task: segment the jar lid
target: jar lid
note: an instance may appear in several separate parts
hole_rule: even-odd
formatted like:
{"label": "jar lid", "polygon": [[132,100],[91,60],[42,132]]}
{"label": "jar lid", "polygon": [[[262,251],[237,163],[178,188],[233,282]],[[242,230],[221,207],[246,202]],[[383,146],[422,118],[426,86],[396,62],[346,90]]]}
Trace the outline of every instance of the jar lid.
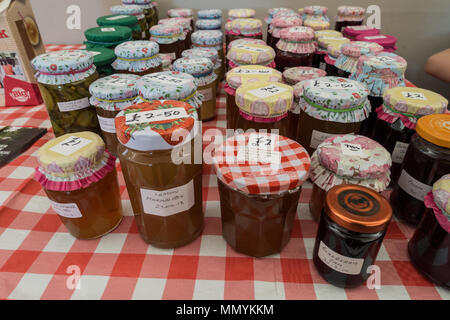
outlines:
{"label": "jar lid", "polygon": [[348,43],[351,41],[347,38],[343,37],[338,38],[340,37],[335,36],[331,35],[333,36],[320,36],[317,40],[320,47],[327,49],[329,45],[336,45],[341,44]]}
{"label": "jar lid", "polygon": [[168,100],[164,101],[153,101],[150,103],[143,103],[131,106],[119,113],[115,119],[115,125],[118,139],[120,143],[126,147],[134,150],[143,151],[169,150],[182,145],[189,141],[191,141],[198,132],[198,116],[195,108],[187,103],[179,101]]}
{"label": "jar lid", "polygon": [[296,27],[291,27],[285,28],[281,31],[280,36],[281,39],[285,41],[294,42],[298,43],[299,42],[311,42],[314,38],[314,30],[310,28],[306,27],[298,26],[294,26]]}
{"label": "jar lid", "polygon": [[137,83],[139,91],[139,95],[146,100],[150,101],[155,100],[189,100],[191,96],[195,95],[197,88],[194,77],[189,74],[170,71],[164,71],[143,76]]}
{"label": "jar lid", "polygon": [[268,67],[256,65],[247,65],[243,66],[237,67],[229,71],[226,75],[226,79],[227,83],[231,88],[236,89],[240,87],[241,85],[260,81],[271,82],[281,82],[282,78],[281,73],[277,70]]}
{"label": "jar lid", "polygon": [[448,175],[445,175],[436,182],[433,184],[433,188],[432,191],[435,203],[436,203],[441,210],[441,211],[447,215],[449,220],[450,220],[450,174],[446,174]]}
{"label": "jar lid", "polygon": [[267,44],[264,40],[251,38],[239,38],[241,39],[237,39],[230,42],[227,49],[228,49],[228,51],[235,46],[244,44],[245,45],[250,44],[267,45]]}
{"label": "jar lid", "polygon": [[246,8],[244,9],[232,9],[228,11],[228,16],[230,19],[247,18],[252,18],[254,17],[256,13],[254,9],[250,9]]}
{"label": "jar lid", "polygon": [[301,26],[303,22],[300,16],[278,16],[272,20],[272,27],[277,28],[284,28],[296,26]]}
{"label": "jar lid", "polygon": [[113,14],[120,15],[131,15],[135,16],[139,19],[141,19],[145,18],[144,12],[144,8],[138,5],[133,5],[125,4],[123,5],[117,5],[110,8],[110,9]]}
{"label": "jar lid", "polygon": [[351,6],[339,6],[337,9],[337,15],[340,17],[350,17],[363,18],[365,14],[365,9],[361,7]]}
{"label": "jar lid", "polygon": [[305,80],[316,79],[314,78],[324,77],[327,75],[326,71],[325,71],[321,69],[310,67],[293,67],[295,68],[290,68],[285,70],[283,73],[283,77],[285,81],[289,84],[294,85],[301,81]]}
{"label": "jar lid", "polygon": [[275,57],[275,53],[274,49],[269,46],[265,45],[251,44],[238,44],[232,46],[228,53],[227,58],[232,61],[238,65],[268,65],[273,61]]}
{"label": "jar lid", "polygon": [[84,33],[87,40],[95,44],[103,45],[107,46],[116,45],[122,43],[122,42],[131,40],[132,35],[132,31],[129,27],[121,26],[112,26],[108,27],[96,27],[88,29]]}
{"label": "jar lid", "polygon": [[297,13],[294,11],[282,11],[275,13],[272,19],[275,19],[281,17],[297,17],[301,18],[301,16]]}
{"label": "jar lid", "polygon": [[182,53],[182,57],[191,58],[198,58],[202,57],[210,59],[212,61],[213,65],[216,65],[217,60],[219,59],[219,55],[217,50],[213,48],[205,48],[197,47],[192,49],[184,50]]}
{"label": "jar lid", "polygon": [[278,194],[289,191],[295,190],[301,186],[308,177],[310,166],[310,161],[309,156],[305,149],[298,143],[285,137],[274,134],[266,133],[246,133],[239,135],[233,136],[227,139],[224,144],[216,148],[213,163],[218,179],[231,188],[247,194],[259,195]]}
{"label": "jar lid", "polygon": [[330,24],[329,20],[319,16],[320,17],[311,17],[305,20],[304,22],[304,26],[312,28],[314,31],[325,30],[329,29],[330,25]]}
{"label": "jar lid", "polygon": [[269,9],[268,10],[268,15],[264,20],[267,24],[271,24],[275,15],[278,13],[285,12],[289,12],[294,13],[294,10],[289,8],[271,8]]}
{"label": "jar lid", "polygon": [[317,41],[319,37],[339,38],[343,38],[343,37],[342,33],[334,30],[330,30],[326,29],[328,30],[319,30],[315,31],[315,35],[314,39]]}
{"label": "jar lid", "polygon": [[222,10],[220,9],[206,9],[202,10],[199,10],[197,13],[199,19],[221,19],[223,14]]}
{"label": "jar lid", "polygon": [[192,30],[191,21],[189,18],[177,17],[172,18],[160,19],[158,22],[158,24],[163,24],[176,25],[180,26],[185,30]]}
{"label": "jar lid", "polygon": [[303,8],[303,13],[309,15],[326,15],[328,11],[328,8],[323,6],[313,5],[315,6],[307,6]]}
{"label": "jar lid", "polygon": [[416,130],[417,134],[424,139],[438,146],[446,148],[450,148],[450,114],[434,114],[425,116],[419,119],[417,123]]}
{"label": "jar lid", "polygon": [[341,53],[346,56],[357,58],[358,58],[363,55],[374,55],[380,53],[384,50],[384,47],[378,44],[373,42],[357,41],[351,41],[353,42],[343,44],[341,48]]}
{"label": "jar lid", "polygon": [[344,28],[343,33],[348,36],[355,37],[361,34],[368,35],[378,35],[380,32],[380,30],[376,28],[370,27],[366,25],[362,25],[358,26],[348,26]]}
{"label": "jar lid", "polygon": [[357,42],[358,41],[371,42],[377,43],[385,48],[392,47],[394,47],[397,41],[397,39],[395,36],[378,34],[376,35],[371,35],[361,34],[356,37]]}
{"label": "jar lid", "polygon": [[192,33],[191,38],[193,44],[199,46],[220,46],[223,42],[223,34],[221,31],[217,30],[202,30]]}
{"label": "jar lid", "polygon": [[141,60],[153,58],[157,58],[159,51],[159,46],[156,42],[152,41],[144,40],[137,41],[131,41],[125,42],[115,47],[115,53],[118,58],[130,61]]}
{"label": "jar lid", "polygon": [[[336,59],[341,55],[341,51],[343,44],[339,43],[337,44],[332,44],[328,45],[327,51],[328,55],[328,58],[332,58],[331,59],[334,63]],[[328,62],[326,59],[325,61],[328,63]]]}
{"label": "jar lid", "polygon": [[340,226],[348,230],[359,233],[376,233],[386,230],[392,217],[392,209],[389,203],[383,196],[372,190],[363,186],[351,185],[340,185],[334,187],[327,193],[325,203],[325,212],[330,219]]}
{"label": "jar lid", "polygon": [[153,2],[149,0],[122,0],[122,3],[128,5],[137,5],[145,9],[149,9],[154,7],[156,6],[156,2]]}
{"label": "jar lid", "polygon": [[175,8],[173,9],[169,9],[168,12],[168,16],[172,18],[173,17],[182,17],[186,18],[186,17],[190,18],[193,17],[193,10],[188,8]]}
{"label": "jar lid", "polygon": [[102,47],[90,47],[92,48],[88,48],[85,50],[92,54],[94,58],[93,62],[96,67],[100,67],[109,65],[115,61],[116,60],[116,56],[114,52],[114,50]]}
{"label": "jar lid", "polygon": [[262,24],[261,20],[252,18],[248,18],[244,19],[238,18],[240,19],[236,19],[231,22],[231,30],[236,33],[246,35],[255,35],[261,32],[262,28]]}
{"label": "jar lid", "polygon": [[116,25],[129,27],[133,29],[134,26],[138,26],[137,27],[139,31],[141,30],[138,24],[138,20],[137,17],[131,15],[115,14],[114,15],[110,15],[99,17],[96,21],[99,26],[118,26]]}
{"label": "jar lid", "polygon": [[131,74],[114,74],[109,76],[101,78],[93,82],[89,87],[89,91],[92,96],[90,99],[92,105],[111,111],[117,111],[129,106],[132,105],[138,94],[137,82],[140,78],[139,76]]}
{"label": "jar lid", "polygon": [[236,104],[240,110],[247,114],[263,118],[272,118],[286,114],[291,109],[293,102],[293,89],[291,86],[279,83],[260,81],[261,82],[247,83],[239,87],[236,92]]}
{"label": "jar lid", "polygon": [[220,30],[222,25],[222,20],[220,19],[200,19],[196,21],[196,28],[200,30]]}
{"label": "jar lid", "polygon": [[205,77],[211,74],[214,70],[214,65],[210,59],[202,57],[192,58],[185,57],[178,59],[174,62],[173,66],[173,70],[179,72],[190,74],[195,78]]}

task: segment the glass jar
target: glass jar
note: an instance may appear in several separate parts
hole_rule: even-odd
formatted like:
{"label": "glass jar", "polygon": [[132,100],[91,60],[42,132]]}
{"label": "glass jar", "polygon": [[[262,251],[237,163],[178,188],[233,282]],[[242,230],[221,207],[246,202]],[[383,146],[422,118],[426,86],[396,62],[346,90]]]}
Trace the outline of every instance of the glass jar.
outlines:
{"label": "glass jar", "polygon": [[447,174],[434,184],[432,192],[428,193],[425,199],[425,204],[427,208],[413,236],[408,244],[408,250],[411,261],[416,268],[426,277],[435,283],[445,288],[450,289],[450,275],[449,271],[450,267],[450,208],[449,203],[450,187],[450,175]]}
{"label": "glass jar", "polygon": [[356,41],[351,41],[353,42],[342,44],[340,47],[340,51],[338,56],[331,54],[336,57],[334,66],[335,66],[337,70],[337,74],[342,77],[348,78],[351,74],[356,72],[359,59],[362,56],[369,56],[376,55],[382,52],[383,48],[382,46],[372,42]]}
{"label": "glass jar", "polygon": [[383,105],[376,110],[377,116],[373,138],[385,147],[392,155],[393,165],[391,171],[391,181],[394,185],[400,176],[400,171],[403,160],[411,139],[414,134],[417,121],[420,117],[430,114],[445,113],[448,105],[448,100],[438,94],[428,90],[418,88],[400,87],[389,89],[386,90],[383,97],[384,101]]}
{"label": "glass jar", "polygon": [[295,13],[293,9],[287,8],[270,8],[267,13],[269,14],[264,18],[264,20],[267,25],[267,44],[271,44],[272,31],[271,31],[273,27],[272,23],[276,15],[278,15],[282,13],[286,13],[293,14]]}
{"label": "glass jar", "polygon": [[195,240],[200,234],[203,228],[202,197],[202,163],[195,163],[199,160],[194,158],[194,140],[200,133],[196,109],[185,102],[168,100],[140,104],[127,108],[118,115],[115,120],[117,133],[120,144],[118,148],[119,157],[126,185],[140,235],[146,243],[162,248],[176,248],[187,244]]}
{"label": "glass jar", "polygon": [[58,214],[63,224],[74,237],[85,240],[98,238],[114,230],[120,223],[122,219],[122,207],[115,163],[116,158],[107,152],[100,136],[91,132],[80,132],[65,135],[49,141],[40,148],[38,152],[39,168],[36,169],[36,179],[42,186],[54,211]]}
{"label": "glass jar", "polygon": [[[258,39],[245,38],[241,39],[238,39],[231,42],[227,45],[227,53],[229,53],[232,48],[237,45],[244,45],[251,44],[266,45],[266,43],[264,40]],[[229,66],[229,61],[228,57],[225,58],[226,64],[225,62],[225,67],[227,71],[230,69]]]}
{"label": "glass jar", "polygon": [[[149,29],[158,23],[157,11],[156,10],[156,5],[149,0],[122,0],[123,5],[136,5],[140,7],[142,9],[146,19],[147,27]],[[148,36],[145,40],[149,40]]]}
{"label": "glass jar", "polygon": [[129,15],[121,15],[116,14],[112,15],[104,16],[98,18],[96,22],[97,22],[98,26],[102,27],[106,27],[123,26],[130,28],[132,31],[132,36],[133,40],[142,40],[143,38],[141,27],[138,20],[135,16]]}
{"label": "glass jar", "polygon": [[424,116],[418,120],[416,128],[416,134],[411,138],[411,142],[407,150],[401,169],[401,173],[397,184],[392,191],[390,199],[395,215],[405,221],[413,225],[417,225],[422,217],[425,210],[424,201],[425,196],[432,188],[433,183],[437,181],[442,176],[450,172],[450,114],[436,114]]}
{"label": "glass jar", "polygon": [[297,141],[304,146],[310,154],[327,138],[333,135],[340,134],[357,134],[362,121],[368,117],[370,110],[370,104],[367,98],[368,92],[367,88],[359,82],[339,77],[324,77],[303,81],[303,94],[300,98],[299,103],[301,109],[299,119]]}
{"label": "glass jar", "polygon": [[115,74],[110,76],[102,78],[92,83],[89,89],[91,95],[90,102],[96,109],[98,119],[102,133],[103,140],[105,141],[107,150],[112,154],[117,156],[117,150],[118,142],[115,128],[114,119],[120,111],[134,104],[134,102],[138,95],[138,90],[136,83],[140,78],[139,76],[131,74]]}
{"label": "glass jar", "polygon": [[275,68],[275,61],[274,63],[275,56],[275,51],[270,47],[266,45],[250,44],[235,44],[229,51],[227,55],[229,62],[229,70],[239,66],[248,65],[258,65],[270,67]]}
{"label": "glass jar", "polygon": [[182,27],[178,25],[166,24],[159,24],[154,26],[150,29],[151,35],[151,39],[149,40],[156,42],[159,46],[159,52],[162,53],[171,55],[172,61],[180,58],[182,53],[185,49],[185,35]]}
{"label": "glass jar", "polygon": [[312,6],[307,6],[303,8],[302,9],[302,19],[305,21],[311,18],[320,18],[324,20],[329,21],[329,19],[327,15],[328,11],[328,8],[323,6],[314,5]]}
{"label": "glass jar", "polygon": [[311,215],[315,221],[319,221],[322,212],[324,207],[326,194],[330,189],[337,185],[348,184],[363,186],[371,189],[377,192],[381,192],[386,190],[390,182],[390,168],[392,163],[390,154],[383,146],[367,137],[356,135],[337,135],[329,138],[319,145],[311,158],[311,171],[310,178],[313,183],[313,189],[309,205]]}
{"label": "glass jar", "polygon": [[277,17],[273,19],[271,26],[271,32],[270,43],[268,39],[267,44],[275,50],[277,49],[277,44],[281,37],[281,31],[286,28],[294,27],[298,26],[302,26],[302,20],[300,16],[296,14],[297,15],[288,15],[290,16],[282,15],[277,15]]}
{"label": "glass jar", "polygon": [[345,288],[351,288],[360,286],[367,280],[370,274],[370,266],[374,265],[392,216],[392,210],[388,202],[385,198],[369,188],[353,185],[340,185],[333,188],[327,193],[325,201],[325,208],[322,213],[313,253],[313,262],[320,275],[329,283],[335,286]]}
{"label": "glass jar", "polygon": [[383,47],[385,52],[394,52],[397,50],[396,41],[397,43],[397,38],[393,36],[389,35],[380,35],[382,34],[374,35],[364,35],[364,34],[356,37],[356,41],[370,42],[379,44]]}
{"label": "glass jar", "polygon": [[116,59],[112,66],[117,73],[121,73],[132,74],[140,76],[162,71],[162,62],[159,56],[159,46],[156,42],[145,40],[140,41],[132,41],[123,43],[115,48]]}
{"label": "glass jar", "polygon": [[239,18],[231,21],[231,24],[229,25],[229,29],[226,34],[227,45],[232,41],[242,38],[246,38],[263,39],[262,30],[262,21],[258,19],[250,18]]}
{"label": "glass jar", "polygon": [[[228,138],[224,144],[216,149],[213,161],[218,180],[221,210],[223,236],[228,244],[236,251],[254,257],[264,257],[281,252],[289,241],[297,209],[302,184],[307,178],[310,166],[310,159],[305,150],[297,143],[285,137],[273,134],[263,133],[246,133]],[[280,176],[288,178],[280,180]]]}
{"label": "glass jar", "polygon": [[210,59],[214,66],[214,72],[217,76],[217,79],[216,84],[218,85],[220,80],[222,80],[224,75],[224,71],[222,68],[222,63],[219,59],[219,55],[217,50],[213,48],[207,48],[195,47],[197,48],[190,49],[183,51],[182,56],[182,57],[191,58],[206,58]]}
{"label": "glass jar", "polygon": [[194,28],[195,23],[194,22],[193,10],[188,8],[176,8],[172,9],[169,9],[167,14],[169,18],[182,18],[189,19],[190,23],[191,30],[195,29]]}
{"label": "glass jar", "polygon": [[36,77],[44,102],[46,106],[55,135],[59,136],[69,133],[84,131],[91,131],[97,133],[101,133],[94,106],[90,106],[89,97],[90,99],[89,87],[91,83],[98,79],[98,75],[93,64],[94,57],[85,50],[75,50],[71,51],[59,51],[46,53],[36,57],[31,62],[33,67],[37,72]]}
{"label": "glass jar", "polygon": [[[327,64],[325,59],[328,54],[328,47],[332,45],[337,46],[350,42],[350,40],[346,38],[341,35],[339,36],[336,34],[326,35],[321,35],[321,36],[317,38],[318,47],[317,48],[315,58],[315,62],[313,61],[313,66],[316,62],[318,64],[317,67],[321,69],[326,71]],[[316,34],[320,32],[329,32],[327,31],[317,31]]]}
{"label": "glass jar", "polygon": [[94,47],[103,47],[108,48],[113,50],[118,45],[124,42],[132,40],[132,29],[122,26],[115,26],[111,27],[96,27],[88,29],[84,33],[86,39],[85,44],[87,49]]}
{"label": "glass jar", "polygon": [[148,26],[146,18],[144,11],[145,10],[138,5],[122,4],[124,5],[119,5],[111,7],[110,9],[113,15],[128,15],[135,16],[138,20],[139,25],[141,30],[141,39],[144,40],[148,40],[150,37],[150,31],[149,33],[150,26]]}
{"label": "glass jar", "polygon": [[321,43],[317,40],[320,38],[325,38],[326,41],[330,38],[343,38],[343,34],[334,30],[321,30],[319,31],[315,31],[314,39],[316,44],[316,51],[314,55],[313,62],[313,67],[325,70],[325,66],[324,57],[327,52],[326,53],[327,47],[326,49],[327,44],[323,42],[322,41],[322,45],[325,45],[325,47],[321,47]]}
{"label": "glass jar", "polygon": [[176,18],[171,18],[163,19],[159,21],[159,24],[163,24],[174,25],[182,27],[185,37],[185,41],[184,48],[187,49],[191,48],[192,44],[191,39],[191,37],[193,30],[191,26],[191,20],[187,18],[178,17]]}
{"label": "glass jar", "polygon": [[117,58],[113,50],[107,48],[101,47],[93,47],[86,50],[93,55],[94,59],[93,63],[95,66],[100,78],[108,76],[114,73],[114,69],[110,66]]}
{"label": "glass jar", "polygon": [[202,30],[192,33],[192,47],[195,48],[200,47],[198,48],[214,49],[218,51],[219,58],[221,61],[224,72],[225,73],[226,66],[225,65],[225,57],[223,43],[223,32],[216,30]]}
{"label": "glass jar", "polygon": [[325,70],[328,76],[333,76],[337,77],[348,78],[348,74],[338,69],[335,65],[336,61],[341,54],[341,48],[343,44],[338,43],[340,44],[330,44],[327,49],[327,53],[324,58],[324,60],[326,64],[326,66]]}
{"label": "glass jar", "polygon": [[380,34],[380,30],[376,28],[369,27],[365,25],[360,25],[362,26],[348,26],[343,29],[343,35],[353,41],[355,41],[357,36],[361,35],[368,36],[375,36]]}
{"label": "glass jar", "polygon": [[284,28],[280,33],[280,41],[277,42],[276,47],[276,55],[275,62],[277,70],[283,72],[288,68],[297,67],[299,66],[312,67],[315,50],[314,37],[314,31],[309,28],[296,26],[298,27],[292,27]]}
{"label": "glass jar", "polygon": [[337,15],[335,19],[335,30],[341,32],[342,32],[345,27],[350,26],[359,26],[363,24],[365,16],[365,9],[360,7],[348,6],[340,6],[337,10]]}

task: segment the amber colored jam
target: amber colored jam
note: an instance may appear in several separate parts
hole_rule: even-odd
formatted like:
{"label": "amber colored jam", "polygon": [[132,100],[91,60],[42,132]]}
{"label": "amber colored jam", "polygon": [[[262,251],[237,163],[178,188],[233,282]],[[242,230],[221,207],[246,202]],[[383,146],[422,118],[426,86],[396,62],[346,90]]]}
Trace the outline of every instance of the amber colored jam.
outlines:
{"label": "amber colored jam", "polygon": [[131,74],[139,76],[143,76],[154,73],[163,71],[161,63],[159,66],[152,68],[146,70],[141,72],[133,72],[126,70],[115,70],[116,73],[127,74]]}
{"label": "amber colored jam", "polygon": [[287,116],[280,120],[272,122],[258,122],[249,120],[243,117],[240,113],[240,111],[238,111],[236,122],[236,130],[239,129],[243,130],[245,132],[251,129],[258,131],[263,131],[265,130],[270,133],[274,133],[285,137],[288,135],[289,119]]}
{"label": "amber colored jam", "polygon": [[[106,147],[106,148],[109,152],[115,156],[117,156],[117,147],[119,143],[117,137],[116,133],[108,132],[104,131],[102,127],[102,131],[101,135],[105,143]],[[105,118],[111,119],[111,125],[113,128],[114,124],[114,120],[115,116],[121,111],[111,111],[98,107],[96,107],[96,111],[98,116]]]}
{"label": "amber colored jam", "polygon": [[236,251],[254,257],[263,257],[281,252],[290,239],[293,225],[295,218],[301,190],[301,188],[292,192],[285,192],[279,195],[251,195],[232,189],[219,180],[218,180],[221,208],[222,224],[223,236],[227,243]]}
{"label": "amber colored jam", "polygon": [[359,26],[363,24],[363,20],[359,20],[361,21],[336,21],[335,26],[335,30],[341,32],[342,32],[345,27],[350,26]]}
{"label": "amber colored jam", "polygon": [[314,53],[313,60],[313,65],[311,65],[315,68],[318,68],[324,70],[326,69],[326,63],[324,59],[325,58],[325,54],[322,54]]}
{"label": "amber colored jam", "polygon": [[288,68],[298,67],[299,66],[312,67],[314,53],[299,54],[283,51],[277,48],[276,53],[276,59],[275,57],[276,68],[278,71],[283,72]]}
{"label": "amber colored jam", "polygon": [[180,59],[182,56],[182,52],[186,49],[185,46],[185,41],[183,40],[179,40],[171,44],[159,44],[160,52],[160,53],[167,54],[175,54],[175,59]]}
{"label": "amber colored jam", "polygon": [[313,184],[313,187],[311,196],[309,204],[309,207],[312,218],[313,217],[314,221],[319,222],[325,203],[326,199],[326,191],[322,189],[315,184]]}
{"label": "amber colored jam", "polygon": [[364,120],[361,124],[361,128],[360,129],[359,134],[367,137],[372,138],[376,123],[377,117],[376,109],[382,105],[384,101],[382,97],[380,97],[368,96],[371,106],[371,112],[368,118]]}
{"label": "amber colored jam", "polygon": [[59,215],[62,222],[71,234],[78,239],[93,239],[98,238],[114,230],[120,223],[122,219],[122,207],[116,169],[114,169],[102,179],[92,184],[87,188],[71,191],[60,191],[44,190],[51,201],[58,203],[76,204],[82,214],[82,218],[67,218]]}
{"label": "amber colored jam", "polygon": [[198,92],[203,93],[204,99],[200,108],[199,116],[201,121],[207,121],[211,120],[216,117],[216,102],[217,88],[217,84],[216,80],[205,86],[198,86]]}
{"label": "amber colored jam", "polygon": [[[417,225],[420,221],[426,208],[423,201],[425,194],[431,190],[434,183],[443,176],[450,172],[450,149],[435,145],[423,139],[417,133],[411,137],[411,142],[407,150],[401,169],[400,177],[404,174],[405,176],[404,181],[400,178],[391,195],[390,200],[394,214],[403,220],[413,225]],[[408,193],[404,189],[409,191]]]}
{"label": "amber colored jam", "polygon": [[433,282],[450,290],[450,234],[440,226],[432,209],[427,208],[420,223],[408,245],[409,256],[413,265],[424,275]]}
{"label": "amber colored jam", "polygon": [[236,104],[235,97],[235,95],[231,95],[227,92],[226,107],[226,122],[227,120],[226,128],[229,129],[236,129],[236,125],[237,117],[239,113],[239,110]]}

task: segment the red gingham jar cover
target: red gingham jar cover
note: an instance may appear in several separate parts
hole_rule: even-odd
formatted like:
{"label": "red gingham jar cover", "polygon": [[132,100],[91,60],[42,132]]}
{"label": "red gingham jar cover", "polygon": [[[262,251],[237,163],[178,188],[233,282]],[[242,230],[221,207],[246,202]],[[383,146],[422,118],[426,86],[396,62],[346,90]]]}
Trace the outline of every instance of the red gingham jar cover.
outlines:
{"label": "red gingham jar cover", "polygon": [[213,161],[214,166],[218,179],[231,188],[247,194],[259,195],[278,194],[289,191],[295,190],[302,185],[309,175],[310,165],[310,158],[306,150],[298,143],[285,137],[274,134],[253,132],[230,137],[221,146],[216,149]]}

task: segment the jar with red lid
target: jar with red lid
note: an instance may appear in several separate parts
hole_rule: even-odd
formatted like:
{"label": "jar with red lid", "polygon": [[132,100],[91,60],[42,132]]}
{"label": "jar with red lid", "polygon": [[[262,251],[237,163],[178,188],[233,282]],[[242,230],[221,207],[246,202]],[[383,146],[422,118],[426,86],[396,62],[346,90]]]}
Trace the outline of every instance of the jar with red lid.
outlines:
{"label": "jar with red lid", "polygon": [[357,36],[375,36],[380,34],[380,29],[375,28],[364,25],[359,25],[361,26],[348,26],[343,29],[343,35],[353,41],[355,41]]}
{"label": "jar with red lid", "polygon": [[273,20],[271,24],[270,33],[270,43],[267,39],[267,44],[276,50],[276,45],[281,37],[281,31],[285,28],[293,27],[298,26],[302,26],[303,22],[299,15],[295,14],[296,15],[277,15]]}
{"label": "jar with red lid", "polygon": [[336,66],[338,76],[347,78],[353,73],[357,71],[358,60],[362,56],[366,56],[377,55],[383,51],[383,47],[375,43],[370,42],[358,41],[353,41],[351,42],[342,44],[339,56],[337,58],[334,65]]}
{"label": "jar with red lid", "polygon": [[265,45],[253,44],[247,44],[237,44],[232,46],[227,55],[227,59],[229,60],[229,70],[239,66],[248,65],[258,65],[270,67],[274,69],[276,65],[274,60],[276,55],[274,50],[269,46]]}
{"label": "jar with red lid", "polygon": [[272,22],[277,14],[286,13],[295,13],[293,9],[287,8],[272,8],[268,10],[268,14],[264,19],[267,25],[267,43],[271,43],[271,31],[272,25],[271,27]]}
{"label": "jar with red lid", "polygon": [[184,31],[182,27],[178,25],[165,24],[165,25],[160,24],[153,26],[150,30],[151,36],[151,40],[159,44],[160,53],[166,54],[170,54],[172,61],[177,59],[181,57],[182,51],[186,49],[185,46],[185,36]]}
{"label": "jar with red lid", "polygon": [[337,15],[335,19],[335,30],[341,32],[345,27],[350,26],[359,26],[363,24],[365,17],[365,9],[361,7],[349,6],[340,6],[337,10]]}
{"label": "jar with red lid", "polygon": [[397,49],[396,42],[397,44],[397,39],[395,36],[378,34],[376,35],[367,35],[363,34],[356,37],[355,40],[358,41],[373,42],[383,46],[385,52],[395,52]]}
{"label": "jar with red lid", "polygon": [[244,19],[240,18],[231,21],[229,25],[228,29],[226,33],[226,41],[227,45],[232,41],[237,39],[244,38],[248,38],[261,39],[263,38],[262,31],[262,21],[258,19],[252,18],[248,18]]}

